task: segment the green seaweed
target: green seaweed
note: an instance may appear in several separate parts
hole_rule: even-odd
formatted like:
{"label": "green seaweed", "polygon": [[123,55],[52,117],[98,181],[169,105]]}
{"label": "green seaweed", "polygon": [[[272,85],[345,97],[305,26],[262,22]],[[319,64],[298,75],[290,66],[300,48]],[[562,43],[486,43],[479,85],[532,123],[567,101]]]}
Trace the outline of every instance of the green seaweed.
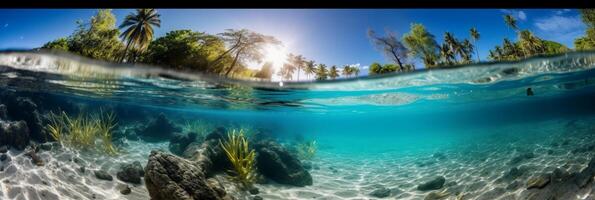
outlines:
{"label": "green seaweed", "polygon": [[243,186],[244,189],[250,188],[256,180],[255,155],[255,151],[249,148],[249,143],[244,134],[244,130],[240,129],[239,131],[235,129],[228,133],[228,138],[224,141],[219,141],[222,148],[225,152],[228,158],[232,165],[234,170],[229,172],[235,175],[232,180],[234,180]]}

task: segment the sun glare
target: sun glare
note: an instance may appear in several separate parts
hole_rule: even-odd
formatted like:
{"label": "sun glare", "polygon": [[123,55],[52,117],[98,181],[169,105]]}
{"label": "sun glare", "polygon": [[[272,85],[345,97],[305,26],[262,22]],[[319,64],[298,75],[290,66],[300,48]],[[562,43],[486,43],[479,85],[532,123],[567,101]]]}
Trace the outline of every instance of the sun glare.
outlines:
{"label": "sun glare", "polygon": [[287,51],[285,47],[277,46],[272,46],[272,45],[265,48],[265,57],[264,61],[272,63],[272,65],[275,70],[276,71],[281,68],[286,61],[287,59]]}

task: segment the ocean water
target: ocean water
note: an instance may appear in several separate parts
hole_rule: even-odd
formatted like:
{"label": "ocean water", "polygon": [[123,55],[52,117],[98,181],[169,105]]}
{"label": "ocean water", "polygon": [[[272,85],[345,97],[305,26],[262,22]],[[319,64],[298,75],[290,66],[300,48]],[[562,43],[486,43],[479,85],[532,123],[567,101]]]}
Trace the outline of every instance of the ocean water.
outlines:
{"label": "ocean water", "polygon": [[[147,141],[133,131],[148,124],[162,113],[185,133],[185,122],[200,122],[209,130],[219,127],[250,130],[265,133],[289,149],[293,144],[305,141],[316,141],[317,151],[313,158],[301,161],[311,166],[312,186],[298,187],[271,182],[255,184],[260,192],[256,195],[241,191],[223,175],[219,176],[229,194],[237,199],[253,199],[257,196],[267,199],[595,199],[593,175],[586,172],[595,154],[595,52],[581,52],[531,58],[517,62],[480,64],[432,70],[419,70],[411,73],[318,82],[259,82],[223,79],[206,75],[166,70],[152,66],[110,64],[69,55],[40,52],[5,52],[0,54],[0,82],[2,93],[30,99],[35,103],[45,127],[47,112],[60,110],[70,114],[99,112],[99,108],[114,111],[118,120],[114,143],[122,152],[115,156],[66,148],[56,148],[38,153],[46,165],[36,167],[23,150],[11,149],[6,153],[11,159],[2,162],[0,199],[150,199],[144,180],[139,184],[127,183],[115,178],[120,166],[135,161],[145,166],[151,150],[159,149],[169,153],[169,138],[165,137],[155,141]],[[418,186],[437,177],[445,178],[444,183],[434,190],[419,190]],[[93,170],[104,170],[115,177],[112,181],[96,179]],[[531,179],[547,176],[547,183],[531,190]],[[577,176],[587,176],[587,184],[577,184]],[[126,185],[132,189],[129,195],[120,192]]]}

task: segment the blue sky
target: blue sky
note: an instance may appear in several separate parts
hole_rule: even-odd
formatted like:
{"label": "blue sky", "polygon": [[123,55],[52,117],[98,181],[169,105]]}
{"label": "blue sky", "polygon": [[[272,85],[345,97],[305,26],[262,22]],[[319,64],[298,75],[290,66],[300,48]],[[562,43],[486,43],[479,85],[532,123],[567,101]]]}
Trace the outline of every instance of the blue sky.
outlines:
{"label": "blue sky", "polygon": [[[156,30],[156,36],[163,36],[166,32],[177,29],[190,29],[214,34],[219,33],[228,28],[245,28],[265,34],[275,36],[283,42],[289,52],[301,54],[310,59],[329,65],[361,64],[362,67],[376,61],[383,63],[389,61],[372,46],[366,34],[367,29],[371,28],[382,34],[386,27],[400,34],[408,31],[410,24],[414,22],[424,24],[440,43],[445,31],[452,32],[458,38],[469,37],[469,28],[476,27],[482,36],[477,44],[481,59],[485,61],[489,49],[502,42],[503,37],[515,38],[513,32],[504,24],[502,15],[511,12],[518,20],[520,28],[532,30],[541,38],[559,42],[573,48],[573,39],[584,34],[585,26],[581,21],[577,10],[565,9],[525,9],[521,10],[487,9],[388,9],[384,10],[364,9],[343,9],[337,10],[315,9],[279,9],[275,10],[263,9],[242,10],[238,9],[224,10],[199,10],[187,9],[179,10],[157,9],[161,16],[162,26]],[[70,35],[76,27],[75,21],[80,19],[87,20],[95,13],[96,9],[58,10],[46,10],[42,9],[20,10],[0,9],[0,49],[24,49],[38,47],[50,40]],[[120,24],[126,14],[133,11],[129,9],[113,10]]]}

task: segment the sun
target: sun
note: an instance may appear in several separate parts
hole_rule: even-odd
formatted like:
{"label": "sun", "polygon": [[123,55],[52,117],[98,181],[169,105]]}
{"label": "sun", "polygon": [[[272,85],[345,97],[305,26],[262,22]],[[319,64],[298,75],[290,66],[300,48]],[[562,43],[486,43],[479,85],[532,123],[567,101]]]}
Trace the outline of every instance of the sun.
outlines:
{"label": "sun", "polygon": [[286,48],[282,46],[272,45],[268,45],[264,50],[264,56],[265,54],[264,62],[269,62],[271,63],[273,68],[276,70],[280,69],[287,60],[287,50]]}

